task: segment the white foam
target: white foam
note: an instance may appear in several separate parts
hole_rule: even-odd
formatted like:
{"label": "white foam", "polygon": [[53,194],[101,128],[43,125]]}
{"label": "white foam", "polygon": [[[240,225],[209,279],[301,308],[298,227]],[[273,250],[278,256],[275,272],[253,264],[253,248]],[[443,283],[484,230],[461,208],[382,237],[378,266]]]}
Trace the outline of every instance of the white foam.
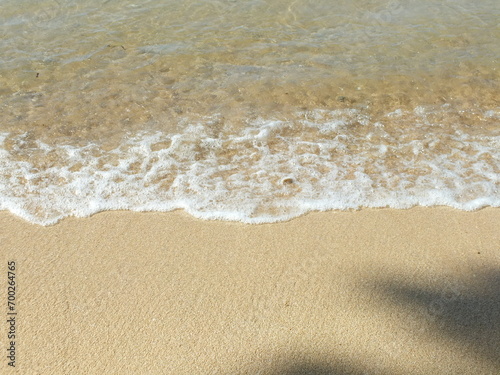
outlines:
{"label": "white foam", "polygon": [[[4,141],[10,137],[14,144],[22,144],[24,137],[0,133],[0,209],[9,211],[31,222],[43,225],[53,224],[68,216],[85,217],[104,210],[167,211],[183,209],[197,218],[239,221],[247,223],[265,223],[287,220],[310,211],[343,210],[364,207],[389,207],[403,209],[417,205],[426,206],[444,205],[463,210],[473,210],[488,206],[500,207],[500,137],[496,135],[469,135],[461,129],[449,133],[436,133],[431,141],[406,134],[404,128],[397,135],[387,133],[384,122],[371,123],[370,119],[356,110],[312,111],[297,114],[295,122],[259,119],[236,133],[213,138],[202,123],[191,124],[180,134],[140,133],[130,137],[117,149],[106,152],[93,143],[80,148],[69,144],[53,146],[38,141],[36,151],[40,158],[50,153],[58,155],[59,159],[53,166],[43,168],[37,165],[37,160],[17,158],[18,147],[8,152]],[[427,111],[422,106],[413,112],[420,125],[425,127]],[[170,140],[170,147],[156,150],[153,145]],[[400,110],[389,115],[393,120],[407,114]],[[361,125],[366,131],[358,135],[350,129]],[[439,147],[450,144],[448,153],[439,153]],[[289,129],[299,130],[288,136]]]}

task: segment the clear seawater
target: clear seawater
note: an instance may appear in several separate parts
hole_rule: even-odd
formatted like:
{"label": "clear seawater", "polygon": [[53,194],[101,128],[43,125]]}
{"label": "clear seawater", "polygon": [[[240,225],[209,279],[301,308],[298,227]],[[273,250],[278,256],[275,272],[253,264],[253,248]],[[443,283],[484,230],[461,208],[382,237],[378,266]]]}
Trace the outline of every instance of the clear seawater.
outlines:
{"label": "clear seawater", "polygon": [[401,208],[444,205],[467,211],[500,204],[500,2],[496,0],[353,1],[299,0],[230,0],[142,1],[0,0],[0,207],[34,223],[48,225],[68,216],[86,216],[105,210],[166,211],[182,209],[199,218],[231,220],[254,223],[286,220],[310,211],[370,207]]}

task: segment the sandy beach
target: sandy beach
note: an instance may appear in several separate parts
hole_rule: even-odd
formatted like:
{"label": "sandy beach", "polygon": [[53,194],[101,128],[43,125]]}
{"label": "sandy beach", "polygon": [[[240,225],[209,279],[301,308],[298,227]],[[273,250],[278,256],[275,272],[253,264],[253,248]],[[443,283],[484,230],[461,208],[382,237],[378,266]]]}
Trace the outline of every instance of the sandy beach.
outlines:
{"label": "sandy beach", "polygon": [[[85,219],[67,219],[51,227],[36,226],[3,211],[0,215],[2,322],[0,338],[3,353],[0,373],[7,374],[329,374],[500,374],[500,209],[463,212],[448,208],[416,208],[408,210],[383,209],[346,212],[313,213],[284,223],[259,225],[197,220],[181,211],[162,213],[104,212]],[[7,281],[7,261],[16,261],[16,321],[15,368],[8,366]]]}
{"label": "sandy beach", "polygon": [[0,375],[500,375],[500,37],[498,0],[408,1],[366,0],[349,1],[277,0],[22,1],[0,1],[0,322]]}

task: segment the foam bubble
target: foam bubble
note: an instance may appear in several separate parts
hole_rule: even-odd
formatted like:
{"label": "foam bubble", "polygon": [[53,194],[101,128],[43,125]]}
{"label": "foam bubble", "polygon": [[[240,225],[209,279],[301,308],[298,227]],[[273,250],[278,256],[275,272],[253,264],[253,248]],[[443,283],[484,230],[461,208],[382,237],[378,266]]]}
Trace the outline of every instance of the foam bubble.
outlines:
{"label": "foam bubble", "polygon": [[[294,120],[260,119],[249,121],[246,127],[214,136],[206,124],[213,120],[208,118],[188,126],[180,133],[144,132],[128,136],[117,149],[107,151],[96,144],[81,146],[69,144],[49,145],[38,140],[32,146],[24,135],[0,134],[0,209],[7,210],[33,223],[51,225],[68,216],[85,217],[104,210],[167,211],[182,209],[198,218],[260,223],[282,221],[313,211],[357,209],[361,207],[389,207],[403,209],[417,205],[426,206],[444,205],[464,210],[473,210],[488,206],[500,207],[500,136],[493,133],[468,133],[466,128],[440,125],[430,121],[430,109],[420,107],[410,112],[398,110],[375,122],[357,109],[328,111],[322,110],[297,113]],[[493,113],[489,110],[484,116],[491,119]],[[407,121],[403,127],[401,117]]]}

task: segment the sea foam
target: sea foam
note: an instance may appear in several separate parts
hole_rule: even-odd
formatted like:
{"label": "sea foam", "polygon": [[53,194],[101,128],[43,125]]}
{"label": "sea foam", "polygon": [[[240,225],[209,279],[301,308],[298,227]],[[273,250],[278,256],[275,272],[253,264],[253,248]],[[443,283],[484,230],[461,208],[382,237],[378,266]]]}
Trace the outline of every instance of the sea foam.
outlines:
{"label": "sea foam", "polygon": [[[321,110],[299,112],[294,120],[256,119],[236,131],[214,135],[208,126],[215,118],[206,118],[188,125],[180,133],[142,132],[127,135],[117,149],[105,150],[96,142],[81,146],[67,144],[50,145],[39,140],[27,146],[26,135],[0,134],[0,209],[9,211],[33,223],[49,226],[68,216],[85,217],[104,210],[167,211],[182,209],[197,218],[237,221],[248,223],[267,223],[287,220],[310,211],[345,210],[366,207],[388,207],[400,209],[416,206],[448,206],[463,210],[475,210],[487,206],[500,207],[500,136],[483,132],[467,132],[461,127],[445,127],[429,120],[429,110],[417,107],[413,112],[396,111],[373,123],[369,116],[355,109],[329,111]],[[411,122],[412,127],[392,126],[403,118]],[[489,110],[483,115],[491,119],[498,115],[498,110]]]}

